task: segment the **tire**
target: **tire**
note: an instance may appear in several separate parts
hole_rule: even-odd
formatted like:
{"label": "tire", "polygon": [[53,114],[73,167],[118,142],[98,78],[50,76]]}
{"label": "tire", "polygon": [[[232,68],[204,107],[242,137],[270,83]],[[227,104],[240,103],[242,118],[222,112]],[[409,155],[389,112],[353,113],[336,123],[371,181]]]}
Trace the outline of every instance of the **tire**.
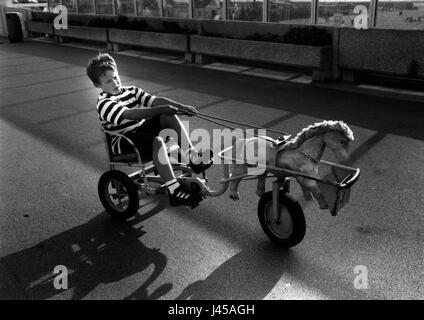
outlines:
{"label": "tire", "polygon": [[[139,198],[137,188],[131,179],[123,172],[116,170],[111,170],[104,173],[99,180],[98,187],[98,192],[100,200],[106,211],[115,219],[122,221],[124,221],[136,214],[139,208]],[[117,188],[121,191],[118,195]]]}
{"label": "tire", "polygon": [[275,219],[273,215],[273,202],[272,191],[268,191],[262,196],[258,204],[258,215],[261,226],[263,230],[270,240],[282,247],[289,248],[298,244],[303,240],[306,229],[305,217],[302,209],[298,202],[289,195],[280,190],[279,196],[281,220],[279,225],[273,222]]}

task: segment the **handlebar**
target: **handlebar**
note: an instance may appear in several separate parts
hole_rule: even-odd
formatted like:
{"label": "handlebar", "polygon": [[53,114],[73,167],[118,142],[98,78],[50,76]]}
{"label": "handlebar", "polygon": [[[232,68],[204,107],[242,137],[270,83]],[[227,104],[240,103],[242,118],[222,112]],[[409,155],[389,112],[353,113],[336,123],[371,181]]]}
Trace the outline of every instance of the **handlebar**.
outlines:
{"label": "handlebar", "polygon": [[354,173],[347,176],[340,184],[340,188],[350,188],[359,178],[360,174],[360,170],[361,169],[357,168]]}

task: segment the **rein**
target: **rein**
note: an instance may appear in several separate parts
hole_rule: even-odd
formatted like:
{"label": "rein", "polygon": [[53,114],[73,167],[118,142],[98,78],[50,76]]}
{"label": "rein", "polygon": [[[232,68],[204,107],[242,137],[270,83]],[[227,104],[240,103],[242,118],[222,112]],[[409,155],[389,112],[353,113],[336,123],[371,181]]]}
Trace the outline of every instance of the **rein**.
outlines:
{"label": "rein", "polygon": [[256,134],[252,134],[245,132],[242,130],[234,127],[227,124],[223,123],[224,122],[235,124],[242,126],[251,128],[256,129],[264,129],[270,132],[291,136],[291,135],[285,132],[269,129],[262,127],[256,126],[249,124],[244,123],[226,119],[206,114],[200,113],[195,113],[188,111],[184,111],[184,112],[200,118],[205,120],[236,131],[240,131],[245,134],[248,135],[258,138],[268,140],[265,138],[261,137]]}
{"label": "rein", "polygon": [[313,162],[315,163],[319,163],[320,161],[316,159],[309,154],[301,150],[298,151],[305,156]]}
{"label": "rein", "polygon": [[[257,129],[264,129],[271,132],[280,134],[285,135],[291,137],[292,135],[285,132],[269,129],[240,122],[226,119],[206,114],[202,113],[196,113],[188,111],[185,113],[187,113],[205,120],[236,131],[240,131],[244,134],[249,135],[255,137],[259,139],[263,139],[269,141],[266,137],[262,137],[255,134],[251,134],[227,124],[223,123],[224,122],[230,123],[238,125],[245,127]],[[275,151],[270,156],[270,162],[275,164],[276,156],[278,152],[284,149],[284,145],[278,146]],[[309,154],[301,150],[298,151],[313,162],[317,164],[319,161]]]}

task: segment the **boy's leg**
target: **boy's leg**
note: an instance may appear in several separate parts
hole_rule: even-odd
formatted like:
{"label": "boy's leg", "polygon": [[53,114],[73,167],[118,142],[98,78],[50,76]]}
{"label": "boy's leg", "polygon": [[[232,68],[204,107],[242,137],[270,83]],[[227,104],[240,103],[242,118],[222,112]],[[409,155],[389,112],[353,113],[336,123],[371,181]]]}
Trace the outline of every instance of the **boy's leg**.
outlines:
{"label": "boy's leg", "polygon": [[[179,145],[185,147],[189,148],[186,150],[182,150],[182,155],[187,158],[181,161],[190,160],[184,163],[193,162],[198,166],[202,166],[200,165],[201,159],[197,157],[198,153],[191,141],[188,133],[186,129],[183,125],[179,118],[175,115],[171,116],[161,115],[160,118],[160,124],[161,128],[168,128],[172,129],[176,131],[178,136]],[[210,151],[209,158],[212,158],[211,149]],[[207,166],[204,167],[206,170]],[[200,170],[203,168],[199,168]]]}
{"label": "boy's leg", "polygon": [[[178,138],[178,144],[182,147],[188,147],[188,150],[182,150],[181,148],[182,154],[182,158],[188,156],[188,151],[191,150],[195,150],[195,149],[189,137],[189,135],[186,129],[183,125],[179,118],[175,115],[171,116],[164,115],[160,115],[160,124],[161,128],[168,128],[172,129],[177,132]],[[182,163],[186,163],[187,158],[185,159],[181,159]]]}
{"label": "boy's leg", "polygon": [[[148,161],[153,160],[156,168],[160,175],[164,179],[170,198],[170,205],[188,205],[195,206],[201,199],[195,194],[185,191],[176,179],[169,159],[166,146],[164,140],[160,137],[148,132],[139,129],[138,130],[127,135],[127,136],[137,147],[143,159]],[[132,147],[125,139],[121,144],[121,150],[125,153],[129,153],[134,152]],[[151,154],[151,159],[146,155]],[[150,129],[149,127],[141,129]]]}
{"label": "boy's leg", "polygon": [[160,176],[166,181],[170,181],[176,179],[172,169],[166,149],[166,146],[162,138],[156,137],[153,141],[153,149],[152,156],[155,166],[158,171]]}
{"label": "boy's leg", "polygon": [[166,146],[164,140],[160,137],[155,137],[153,141],[153,151],[152,156],[154,164],[158,171],[160,176],[166,181],[165,184],[168,190],[170,197],[170,205],[190,205],[193,207],[198,204],[198,199],[197,195],[194,195],[189,192],[185,191],[176,179],[168,156]]}

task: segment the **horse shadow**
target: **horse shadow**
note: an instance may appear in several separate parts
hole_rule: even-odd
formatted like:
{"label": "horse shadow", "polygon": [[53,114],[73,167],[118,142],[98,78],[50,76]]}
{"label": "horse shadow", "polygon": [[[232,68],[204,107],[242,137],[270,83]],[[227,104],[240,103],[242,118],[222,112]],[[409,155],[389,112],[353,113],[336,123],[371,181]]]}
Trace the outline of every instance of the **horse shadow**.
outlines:
{"label": "horse shadow", "polygon": [[150,268],[153,264],[153,270],[148,277],[136,290],[123,298],[128,299],[157,299],[166,294],[172,289],[172,284],[166,283],[149,294],[148,289],[164,270],[167,263],[167,257],[155,248],[148,248],[139,240],[145,233],[138,224],[149,217],[163,210],[164,205],[160,203],[145,214],[137,216],[127,222],[121,223],[114,221],[104,212],[81,225],[54,236],[34,246],[4,257],[0,260],[19,280],[20,286],[24,291],[27,298],[39,300],[43,299],[56,298],[61,291],[55,288],[54,279],[59,275],[54,273],[54,268],[58,265],[66,266],[69,272],[68,277],[68,290],[72,289],[72,300],[79,300],[87,296],[100,285],[119,281]]}
{"label": "horse shadow", "polygon": [[240,252],[225,262],[210,274],[206,279],[197,281],[187,286],[175,300],[262,300],[267,296],[281,279],[292,259],[295,259],[295,254],[292,250],[282,249],[275,246],[268,242],[266,242]]}
{"label": "horse shadow", "polygon": [[[297,299],[301,293],[297,290],[312,290],[321,293],[320,299],[341,300],[382,300],[387,298],[383,294],[375,290],[355,290],[352,279],[340,277],[335,277],[333,271],[313,262],[301,252],[291,249],[282,249],[268,242],[240,252],[222,264],[203,280],[199,280],[190,284],[177,296],[175,300],[230,300]],[[293,283],[281,283],[281,281],[288,281]]]}

